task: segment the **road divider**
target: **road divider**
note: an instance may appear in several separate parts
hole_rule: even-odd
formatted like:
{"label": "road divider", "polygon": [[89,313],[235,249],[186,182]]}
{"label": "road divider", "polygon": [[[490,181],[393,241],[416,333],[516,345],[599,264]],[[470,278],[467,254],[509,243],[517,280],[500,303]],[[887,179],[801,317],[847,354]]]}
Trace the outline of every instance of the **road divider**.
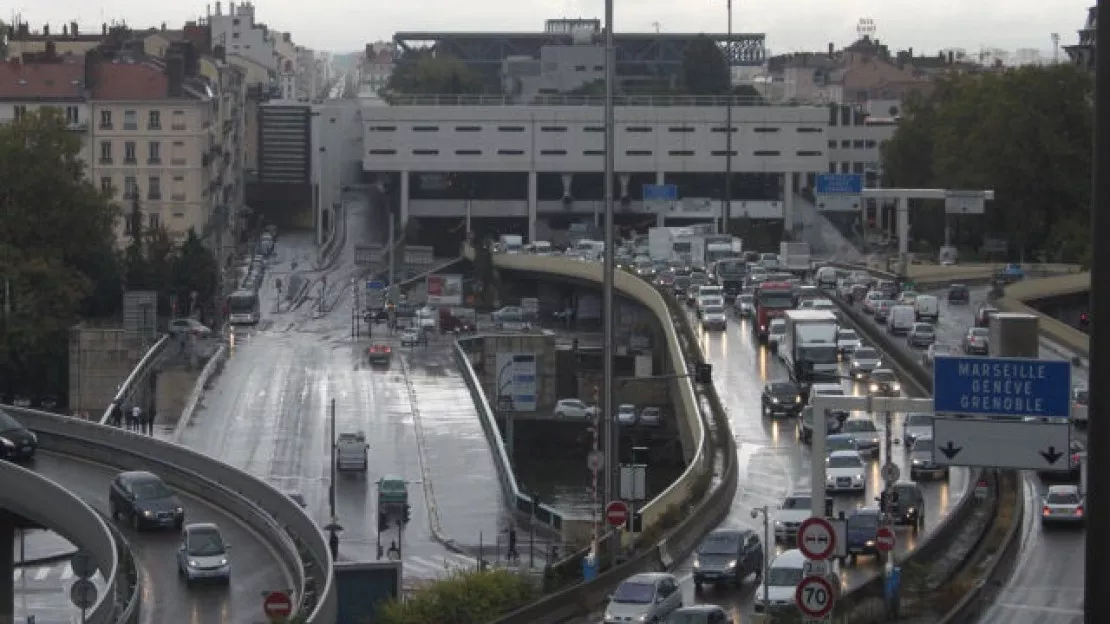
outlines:
{"label": "road divider", "polygon": [[1040,300],[1088,292],[1091,287],[1091,273],[1081,273],[1045,279],[1027,279],[1006,287],[1004,296],[994,303],[1001,311],[1032,314],[1038,317],[1038,326],[1041,334],[1083,358],[1090,359],[1090,339],[1089,335],[1034,308],[1030,304]]}
{"label": "road divider", "polygon": [[205,365],[197,379],[174,429],[171,439],[174,443],[178,443],[184,432],[190,424],[200,406],[201,401],[209,383],[222,367],[226,359],[228,351],[227,346],[221,344]]}

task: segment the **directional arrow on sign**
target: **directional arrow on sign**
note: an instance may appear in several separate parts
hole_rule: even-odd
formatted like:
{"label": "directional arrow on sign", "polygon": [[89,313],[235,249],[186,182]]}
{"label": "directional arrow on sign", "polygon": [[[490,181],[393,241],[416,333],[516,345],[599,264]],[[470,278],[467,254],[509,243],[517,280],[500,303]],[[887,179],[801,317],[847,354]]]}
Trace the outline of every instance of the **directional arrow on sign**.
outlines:
{"label": "directional arrow on sign", "polygon": [[1058,452],[1054,446],[1049,446],[1046,451],[1041,451],[1040,455],[1047,461],[1049,465],[1053,465],[1065,454]]}
{"label": "directional arrow on sign", "polygon": [[962,447],[958,447],[954,445],[953,441],[949,440],[945,446],[940,447],[940,451],[949,459],[953,459],[957,455],[963,450]]}

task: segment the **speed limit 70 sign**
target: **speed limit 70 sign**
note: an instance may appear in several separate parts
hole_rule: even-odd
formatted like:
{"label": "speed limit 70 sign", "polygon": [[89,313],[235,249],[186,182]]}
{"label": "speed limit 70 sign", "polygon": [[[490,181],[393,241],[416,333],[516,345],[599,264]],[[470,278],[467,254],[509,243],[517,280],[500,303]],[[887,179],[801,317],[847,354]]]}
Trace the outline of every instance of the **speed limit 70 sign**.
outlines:
{"label": "speed limit 70 sign", "polygon": [[797,587],[795,598],[798,609],[805,616],[811,618],[823,618],[831,612],[835,601],[834,590],[830,582],[822,577],[805,577]]}

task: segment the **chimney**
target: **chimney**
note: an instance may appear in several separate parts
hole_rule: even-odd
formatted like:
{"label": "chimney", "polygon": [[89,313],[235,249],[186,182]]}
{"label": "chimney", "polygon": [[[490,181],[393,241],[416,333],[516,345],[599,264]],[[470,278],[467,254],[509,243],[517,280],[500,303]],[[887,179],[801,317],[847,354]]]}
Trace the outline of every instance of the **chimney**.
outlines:
{"label": "chimney", "polygon": [[107,23],[102,23],[102,36],[107,36],[108,32],[108,27]]}
{"label": "chimney", "polygon": [[830,58],[834,58],[835,54],[835,50],[834,43],[830,42],[829,44],[828,42],[828,57]]}
{"label": "chimney", "polygon": [[48,37],[50,33],[50,29],[49,24],[44,24],[43,29],[43,35]]}
{"label": "chimney", "polygon": [[291,43],[291,33],[287,32],[283,33],[282,32],[283,41],[287,43]]}
{"label": "chimney", "polygon": [[206,16],[210,17],[212,15],[211,10],[211,4],[206,4]]}
{"label": "chimney", "polygon": [[949,51],[948,54],[948,64],[954,64],[954,51]]}
{"label": "chimney", "polygon": [[217,0],[217,2],[215,2],[215,9],[217,17],[222,15],[222,4],[220,0]]}
{"label": "chimney", "polygon": [[194,77],[199,75],[199,56],[196,45],[191,41],[184,41],[182,46],[183,72],[184,76]]}
{"label": "chimney", "polygon": [[914,51],[912,47],[909,47],[908,51],[908,55],[911,63],[914,57]]}
{"label": "chimney", "polygon": [[170,53],[166,60],[167,92],[167,97],[181,97],[183,94],[184,70],[184,59],[180,51],[175,51]]}
{"label": "chimney", "polygon": [[45,55],[46,59],[51,60],[55,60],[57,57],[56,43],[52,40],[47,40],[45,46]]}
{"label": "chimney", "polygon": [[63,33],[62,31],[63,36],[68,36],[68,26],[67,24],[63,24]]}
{"label": "chimney", "polygon": [[166,23],[164,22],[163,21],[160,25],[160,29],[163,33],[164,32],[167,30]]}
{"label": "chimney", "polygon": [[75,38],[79,36],[79,31],[78,24],[75,20],[70,23],[70,35]]}
{"label": "chimney", "polygon": [[95,74],[96,66],[100,59],[100,52],[96,49],[92,49],[87,52],[84,59],[84,88],[86,92],[91,92],[95,85]]}

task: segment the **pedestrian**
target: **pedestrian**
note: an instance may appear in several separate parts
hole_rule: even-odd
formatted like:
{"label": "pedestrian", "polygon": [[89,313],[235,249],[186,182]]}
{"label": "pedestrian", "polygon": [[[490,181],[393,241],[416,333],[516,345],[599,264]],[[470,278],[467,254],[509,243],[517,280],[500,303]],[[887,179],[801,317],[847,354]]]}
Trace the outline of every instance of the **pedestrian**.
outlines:
{"label": "pedestrian", "polygon": [[142,409],[136,404],[131,409],[127,429],[130,431],[136,431],[139,429],[140,421],[142,414]]}
{"label": "pedestrian", "polygon": [[332,559],[337,561],[339,552],[339,544],[340,542],[337,531],[331,531],[329,538],[329,548],[332,555]]}
{"label": "pedestrian", "polygon": [[514,526],[508,529],[508,545],[507,558],[510,563],[515,563],[519,561],[519,554],[517,551],[517,534]]}
{"label": "pedestrian", "polygon": [[112,406],[109,419],[109,423],[111,426],[120,427],[122,423],[122,409],[119,400],[117,399],[112,401]]}
{"label": "pedestrian", "polygon": [[153,434],[153,424],[156,416],[155,409],[153,407],[149,410],[140,414],[142,433],[151,437]]}

